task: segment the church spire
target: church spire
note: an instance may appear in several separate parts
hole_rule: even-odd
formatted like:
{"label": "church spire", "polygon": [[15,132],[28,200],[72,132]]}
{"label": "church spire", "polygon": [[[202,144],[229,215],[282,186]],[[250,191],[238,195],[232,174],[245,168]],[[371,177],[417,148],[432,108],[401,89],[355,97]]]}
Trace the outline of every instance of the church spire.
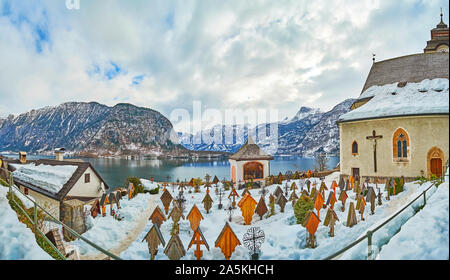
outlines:
{"label": "church spire", "polygon": [[437,28],[447,28],[447,26],[444,22],[443,19],[443,15],[442,8],[441,6],[440,18],[440,22],[437,26]]}

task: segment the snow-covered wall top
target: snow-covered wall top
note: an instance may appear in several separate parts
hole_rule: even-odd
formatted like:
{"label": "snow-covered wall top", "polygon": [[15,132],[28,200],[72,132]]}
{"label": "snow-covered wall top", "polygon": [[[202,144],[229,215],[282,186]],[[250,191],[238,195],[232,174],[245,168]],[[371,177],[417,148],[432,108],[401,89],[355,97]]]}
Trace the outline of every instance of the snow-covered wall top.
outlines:
{"label": "snow-covered wall top", "polygon": [[341,116],[338,121],[342,122],[363,119],[377,118],[392,116],[437,114],[449,114],[449,79],[438,78],[433,80],[426,79],[419,83],[408,83],[403,87],[397,87],[398,83],[394,83],[381,86],[373,86],[362,93],[359,99],[373,97],[367,103]]}
{"label": "snow-covered wall top", "polygon": [[33,163],[28,164],[10,164],[16,169],[13,173],[14,177],[25,182],[29,183],[53,193],[57,194],[72,176],[75,171],[77,170],[78,166],[74,165],[53,166],[44,164],[36,165]]}

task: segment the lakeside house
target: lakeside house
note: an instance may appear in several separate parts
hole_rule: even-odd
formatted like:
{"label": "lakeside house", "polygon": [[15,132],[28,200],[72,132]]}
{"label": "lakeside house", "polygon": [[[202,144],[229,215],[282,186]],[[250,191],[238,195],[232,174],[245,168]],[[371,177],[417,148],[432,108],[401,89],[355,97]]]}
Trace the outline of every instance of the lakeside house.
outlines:
{"label": "lakeside house", "polygon": [[374,61],[360,96],[353,104],[350,111],[339,118],[338,123],[340,131],[340,171],[343,178],[361,176],[372,179],[404,176],[406,180],[413,180],[419,176],[442,176],[445,163],[449,156],[449,27],[443,22],[441,13],[441,22],[431,32],[431,39],[422,53],[398,57],[378,62]]}
{"label": "lakeside house", "polygon": [[89,204],[102,197],[102,195],[110,188],[91,164],[78,159],[64,159],[64,154],[65,150],[60,148],[55,150],[55,159],[27,160],[26,152],[19,152],[19,159],[2,158],[2,171],[0,175],[3,179],[7,179],[5,169],[11,172],[15,185],[24,193],[32,197],[40,205],[56,218],[62,220],[64,216],[64,209],[63,205],[69,205],[75,201],[79,204],[85,205]]}

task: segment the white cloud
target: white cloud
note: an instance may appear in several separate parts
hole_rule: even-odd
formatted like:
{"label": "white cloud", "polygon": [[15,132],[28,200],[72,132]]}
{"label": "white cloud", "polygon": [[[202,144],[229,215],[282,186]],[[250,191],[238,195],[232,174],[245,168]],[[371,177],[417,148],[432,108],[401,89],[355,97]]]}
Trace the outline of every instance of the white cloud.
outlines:
{"label": "white cloud", "polygon": [[[378,60],[422,51],[429,36],[429,30],[437,24],[440,5],[448,13],[448,3],[441,1],[262,1],[169,1],[81,0],[81,10],[66,10],[64,0],[42,1],[23,1],[0,0],[0,106],[0,116],[20,113],[32,109],[69,101],[96,101],[109,105],[126,102],[155,109],[167,116],[176,108],[192,109],[192,100],[201,100],[206,107],[223,109],[227,108],[254,109],[261,107],[279,109],[281,118],[294,116],[299,107],[305,105],[328,109],[347,98],[357,96],[370,69],[372,52],[376,52]],[[110,80],[104,74],[114,69],[113,64],[119,67]],[[37,40],[46,29],[49,37]],[[142,76],[136,84],[132,83]]]}

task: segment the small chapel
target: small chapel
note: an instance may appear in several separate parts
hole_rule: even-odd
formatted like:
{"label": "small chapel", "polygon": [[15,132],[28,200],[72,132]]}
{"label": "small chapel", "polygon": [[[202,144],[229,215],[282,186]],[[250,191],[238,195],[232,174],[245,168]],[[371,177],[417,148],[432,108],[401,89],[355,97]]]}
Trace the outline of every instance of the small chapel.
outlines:
{"label": "small chapel", "polygon": [[255,181],[253,182],[264,181],[264,178],[270,175],[270,160],[273,160],[273,156],[272,156],[264,151],[255,143],[253,139],[249,136],[247,141],[236,153],[229,157],[230,166],[231,170],[231,176],[233,184],[240,182]]}
{"label": "small chapel", "polygon": [[441,11],[441,21],[431,32],[431,39],[427,43],[423,53],[407,55],[376,62],[373,58],[373,63],[360,95],[351,107],[350,111],[342,115],[337,122],[340,132],[340,170],[342,178],[347,178],[351,175],[364,177],[370,180],[404,176],[406,180],[410,181],[420,176],[429,177],[434,175],[439,177],[443,175],[445,165],[449,155],[449,28],[443,21]]}

